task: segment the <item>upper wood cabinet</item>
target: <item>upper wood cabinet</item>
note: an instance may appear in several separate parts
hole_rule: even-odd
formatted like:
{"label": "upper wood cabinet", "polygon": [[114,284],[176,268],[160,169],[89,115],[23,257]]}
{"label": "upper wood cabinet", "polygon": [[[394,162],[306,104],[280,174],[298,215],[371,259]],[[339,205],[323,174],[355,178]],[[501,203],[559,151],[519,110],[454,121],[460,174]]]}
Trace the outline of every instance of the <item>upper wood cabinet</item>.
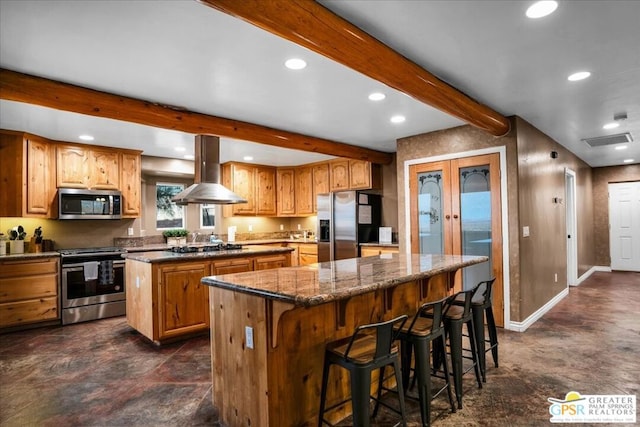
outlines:
{"label": "upper wood cabinet", "polygon": [[120,164],[121,169],[120,174],[120,183],[122,195],[122,218],[135,218],[141,216],[141,157],[140,153],[121,153]]}
{"label": "upper wood cabinet", "polygon": [[380,165],[371,163],[367,161],[349,159],[349,185],[350,189],[381,189],[381,169]]}
{"label": "upper wood cabinet", "polygon": [[25,217],[56,218],[57,212],[54,166],[55,162],[53,146],[46,140],[36,136],[18,132],[2,130],[0,136],[0,217]]}
{"label": "upper wood cabinet", "polygon": [[276,168],[267,166],[259,166],[241,163],[231,162],[222,165],[222,184],[237,194],[245,198],[248,203],[240,204],[228,205],[223,208],[223,212],[225,216],[237,215],[249,215],[272,216],[276,216]]}
{"label": "upper wood cabinet", "polygon": [[306,167],[299,167],[295,169],[295,189],[294,193],[295,201],[295,210],[297,215],[310,215],[314,213],[314,202],[313,179],[313,168],[305,166]]}
{"label": "upper wood cabinet", "polygon": [[291,216],[295,215],[296,206],[295,201],[295,168],[277,168],[277,216]]}
{"label": "upper wood cabinet", "polygon": [[119,190],[120,186],[120,155],[118,151],[107,149],[91,148],[84,146],[58,144],[56,148],[56,178],[57,187],[74,188]]}
{"label": "upper wood cabinet", "polygon": [[343,159],[339,160],[329,161],[330,183],[330,191],[337,191],[348,190],[350,185],[350,181],[349,172],[350,171],[348,159]]}
{"label": "upper wood cabinet", "polygon": [[276,169],[272,167],[264,167],[256,167],[255,178],[256,184],[256,214],[266,216],[275,216],[277,211],[276,206]]}
{"label": "upper wood cabinet", "polygon": [[329,163],[320,163],[312,166],[313,174],[313,183],[312,187],[313,191],[313,213],[317,212],[317,194],[325,194],[330,192]]}

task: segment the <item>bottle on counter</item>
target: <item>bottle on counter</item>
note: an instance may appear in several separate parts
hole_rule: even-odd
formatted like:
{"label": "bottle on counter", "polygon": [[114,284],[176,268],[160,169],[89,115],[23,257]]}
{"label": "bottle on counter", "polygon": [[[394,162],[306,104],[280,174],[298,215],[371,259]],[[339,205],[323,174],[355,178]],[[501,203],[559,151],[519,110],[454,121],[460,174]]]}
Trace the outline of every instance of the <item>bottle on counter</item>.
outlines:
{"label": "bottle on counter", "polygon": [[6,255],[6,243],[7,241],[6,236],[2,233],[0,233],[0,255]]}

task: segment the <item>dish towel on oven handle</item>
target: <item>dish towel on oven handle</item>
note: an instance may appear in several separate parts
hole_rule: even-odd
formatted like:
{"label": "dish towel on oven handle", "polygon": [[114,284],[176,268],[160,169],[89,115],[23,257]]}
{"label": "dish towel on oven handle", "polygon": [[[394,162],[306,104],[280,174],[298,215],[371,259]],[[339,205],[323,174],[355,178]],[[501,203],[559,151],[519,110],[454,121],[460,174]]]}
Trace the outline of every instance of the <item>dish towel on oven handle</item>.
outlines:
{"label": "dish towel on oven handle", "polygon": [[83,263],[83,267],[84,277],[85,281],[94,280],[98,279],[98,270],[99,262],[94,261],[92,262],[85,262]]}
{"label": "dish towel on oven handle", "polygon": [[114,281],[113,262],[112,260],[106,260],[100,262],[99,285],[111,285]]}

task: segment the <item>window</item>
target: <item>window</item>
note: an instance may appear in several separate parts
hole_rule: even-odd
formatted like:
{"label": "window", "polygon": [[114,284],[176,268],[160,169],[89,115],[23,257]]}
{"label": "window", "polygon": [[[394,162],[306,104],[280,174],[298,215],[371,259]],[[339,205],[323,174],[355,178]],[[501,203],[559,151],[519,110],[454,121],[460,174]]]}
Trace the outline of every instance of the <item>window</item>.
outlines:
{"label": "window", "polygon": [[183,206],[178,206],[170,200],[184,189],[184,184],[156,183],[156,229],[185,228],[185,210]]}
{"label": "window", "polygon": [[215,228],[215,205],[209,204],[200,204],[200,229],[211,229]]}

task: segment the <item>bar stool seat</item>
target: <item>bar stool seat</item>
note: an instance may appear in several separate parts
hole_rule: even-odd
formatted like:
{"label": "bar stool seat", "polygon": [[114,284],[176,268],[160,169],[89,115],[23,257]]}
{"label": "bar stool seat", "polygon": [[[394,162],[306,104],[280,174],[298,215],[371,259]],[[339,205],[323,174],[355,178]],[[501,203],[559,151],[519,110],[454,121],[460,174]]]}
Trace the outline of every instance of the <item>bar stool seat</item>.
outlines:
{"label": "bar stool seat", "polygon": [[[398,337],[402,344],[402,370],[403,384],[406,391],[408,387],[411,367],[412,349],[415,349],[415,369],[414,382],[417,378],[418,386],[418,392],[422,423],[425,427],[430,425],[431,401],[446,389],[452,412],[456,412],[451,390],[450,379],[446,357],[444,337],[443,314],[448,306],[448,297],[440,300],[423,304],[419,309],[411,321],[398,328]],[[431,379],[432,375],[438,377],[435,371],[438,366],[442,367],[443,375],[439,377],[445,381],[443,386],[433,393]],[[435,360],[432,366],[430,362],[431,352]],[[429,350],[432,344],[433,351]]]}
{"label": "bar stool seat", "polygon": [[[462,376],[472,368],[475,372],[478,388],[482,388],[482,384],[476,342],[474,324],[471,307],[472,299],[478,288],[477,286],[472,289],[460,292],[455,295],[449,308],[444,317],[445,334],[448,339],[451,353],[452,373],[454,380],[454,387],[459,410],[462,408]],[[471,356],[464,356],[463,351],[463,325],[466,325],[470,348]],[[463,359],[465,358],[472,360],[474,366],[463,372]]]}
{"label": "bar stool seat", "polygon": [[[353,410],[353,422],[354,426],[370,427],[369,409],[370,399],[376,400],[375,416],[379,403],[401,414],[401,424],[406,427],[406,417],[398,346],[394,342],[397,336],[393,326],[402,327],[408,318],[407,314],[388,321],[358,326],[351,337],[347,337],[327,344],[325,348],[324,364],[322,382],[320,408],[318,419],[318,426],[325,424],[332,425],[323,418],[325,413],[343,404],[349,400],[341,401],[325,409],[330,366],[335,364],[349,371],[351,386],[351,398]],[[371,374],[376,368],[380,370],[379,377],[384,378],[384,368],[389,365],[393,365],[398,391],[399,411],[380,401],[382,389],[378,389],[377,397],[371,396]]]}

